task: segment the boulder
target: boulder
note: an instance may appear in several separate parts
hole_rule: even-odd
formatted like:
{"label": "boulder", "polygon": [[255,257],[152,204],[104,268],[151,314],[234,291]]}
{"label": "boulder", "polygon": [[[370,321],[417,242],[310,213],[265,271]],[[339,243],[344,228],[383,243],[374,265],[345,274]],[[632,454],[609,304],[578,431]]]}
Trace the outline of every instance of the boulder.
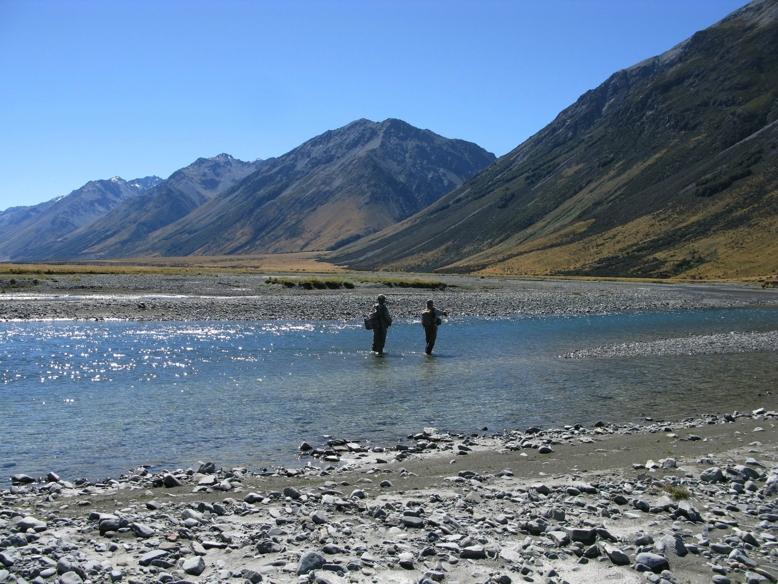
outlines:
{"label": "boulder", "polygon": [[320,553],[311,551],[303,554],[300,559],[298,564],[297,573],[298,575],[307,574],[314,570],[320,569],[327,563],[325,557]]}

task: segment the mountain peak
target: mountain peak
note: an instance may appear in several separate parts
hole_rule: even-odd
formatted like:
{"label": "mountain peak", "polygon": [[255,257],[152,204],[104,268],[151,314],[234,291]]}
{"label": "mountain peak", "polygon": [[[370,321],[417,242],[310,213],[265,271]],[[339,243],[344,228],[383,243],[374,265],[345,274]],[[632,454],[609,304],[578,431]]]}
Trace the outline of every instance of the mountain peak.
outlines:
{"label": "mountain peak", "polygon": [[210,158],[208,158],[208,160],[215,161],[219,161],[221,162],[226,161],[230,161],[235,160],[234,157],[229,154],[225,153],[222,153]]}
{"label": "mountain peak", "polygon": [[743,20],[744,22],[756,24],[758,26],[765,26],[778,20],[778,2],[775,0],[753,0],[753,1],[733,12],[720,21],[715,26],[735,20]]}
{"label": "mountain peak", "polygon": [[141,254],[168,255],[270,253],[288,251],[323,250],[336,247],[389,226],[417,212],[480,171],[494,160],[494,156],[475,144],[459,140],[449,140],[396,119],[389,119],[379,123],[363,118],[315,137],[282,156],[264,162],[258,170],[168,228],[150,235],[137,252]]}

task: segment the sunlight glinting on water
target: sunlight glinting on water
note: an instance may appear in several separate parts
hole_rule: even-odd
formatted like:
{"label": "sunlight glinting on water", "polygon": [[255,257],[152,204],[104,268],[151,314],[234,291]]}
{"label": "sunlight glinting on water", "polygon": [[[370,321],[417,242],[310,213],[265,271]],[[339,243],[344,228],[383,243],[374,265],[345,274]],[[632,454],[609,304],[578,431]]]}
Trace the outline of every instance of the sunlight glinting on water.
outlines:
{"label": "sunlight glinting on water", "polygon": [[303,439],[320,444],[324,434],[388,445],[426,426],[462,432],[595,421],[624,421],[645,415],[675,417],[702,410],[734,410],[761,390],[778,385],[778,355],[775,351],[750,354],[568,360],[558,356],[574,350],[606,344],[733,331],[778,330],[778,309],[677,312],[567,318],[450,318],[440,329],[434,358],[423,355],[423,332],[417,321],[397,321],[389,332],[386,358],[370,355],[371,334],[353,322],[0,323],[0,433],[4,437],[0,463],[33,473],[56,472],[100,478],[141,464],[187,466],[208,458],[225,465],[296,464],[296,447]]}

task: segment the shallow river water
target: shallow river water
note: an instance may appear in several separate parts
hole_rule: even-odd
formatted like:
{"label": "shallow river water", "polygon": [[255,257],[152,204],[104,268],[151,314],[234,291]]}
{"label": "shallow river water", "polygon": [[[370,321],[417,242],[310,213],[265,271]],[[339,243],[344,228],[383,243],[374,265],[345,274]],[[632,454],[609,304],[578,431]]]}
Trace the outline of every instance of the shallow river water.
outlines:
{"label": "shallow river water", "polygon": [[418,321],[396,321],[389,331],[385,358],[369,354],[371,334],[354,322],[36,322],[0,323],[0,466],[8,475],[19,472],[39,475],[52,470],[66,477],[106,478],[145,463],[157,469],[186,467],[208,459],[225,466],[246,465],[254,469],[274,464],[301,465],[294,457],[301,440],[322,445],[324,434],[388,445],[426,427],[466,432],[560,425],[568,423],[623,422],[646,416],[676,418],[697,413],[730,411],[758,401],[758,396],[778,387],[778,350],[726,355],[692,355],[573,360],[559,358],[568,352],[601,345],[703,334],[778,331],[778,308],[686,311],[579,317],[454,318],[441,326],[434,358],[423,355],[423,331]]}

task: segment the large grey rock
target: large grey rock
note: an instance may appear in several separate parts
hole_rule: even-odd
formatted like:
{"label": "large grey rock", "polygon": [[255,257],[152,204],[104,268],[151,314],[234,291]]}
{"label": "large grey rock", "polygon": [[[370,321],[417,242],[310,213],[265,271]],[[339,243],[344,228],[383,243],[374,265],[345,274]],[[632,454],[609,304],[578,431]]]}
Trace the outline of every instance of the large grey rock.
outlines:
{"label": "large grey rock", "polygon": [[740,465],[735,465],[734,470],[744,478],[750,480],[757,480],[763,476],[759,471],[754,468],[750,466]]}
{"label": "large grey rock", "polygon": [[163,479],[163,484],[166,488],[170,488],[182,486],[181,481],[171,474],[167,473],[169,474],[164,475]]}
{"label": "large grey rock", "polygon": [[767,578],[756,572],[747,571],[744,576],[744,580],[745,584],[769,584],[771,581]]}
{"label": "large grey rock", "polygon": [[244,497],[244,502],[251,504],[258,502],[261,502],[264,498],[264,497],[256,493],[252,492],[250,493]]}
{"label": "large grey rock", "polygon": [[566,532],[562,531],[550,531],[546,532],[546,536],[553,540],[559,547],[564,546],[570,543],[570,538]]}
{"label": "large grey rock", "polygon": [[655,544],[658,550],[666,553],[670,552],[680,557],[684,557],[688,554],[688,550],[682,540],[671,535],[665,535],[658,540]]}
{"label": "large grey rock", "polygon": [[607,544],[603,546],[603,547],[606,554],[613,564],[618,565],[630,565],[630,559],[628,555],[618,548]]}
{"label": "large grey rock", "polygon": [[475,491],[471,491],[464,498],[465,502],[472,504],[478,504],[482,502],[482,497],[477,493]]}
{"label": "large grey rock", "polygon": [[402,516],[400,520],[406,527],[413,528],[422,528],[424,525],[424,521],[422,518],[413,516]]}
{"label": "large grey rock", "polygon": [[73,571],[64,573],[60,576],[59,580],[59,584],[83,584],[84,581],[79,574]]}
{"label": "large grey rock", "polygon": [[114,517],[115,518],[104,519],[99,522],[98,527],[100,533],[113,532],[117,531],[121,527],[121,523],[119,519]]}
{"label": "large grey rock", "polygon": [[149,538],[153,536],[155,532],[152,528],[147,525],[140,523],[130,523],[130,528],[137,536],[145,539]]}
{"label": "large grey rock", "polygon": [[294,500],[301,498],[301,493],[296,489],[292,487],[285,487],[283,490],[284,497],[288,497]]}
{"label": "large grey rock", "polygon": [[260,541],[257,545],[257,551],[261,554],[279,553],[284,550],[282,545],[270,539]]}
{"label": "large grey rock", "polygon": [[203,515],[197,511],[193,509],[187,509],[182,512],[181,516],[183,520],[191,519],[201,524],[204,520]]}
{"label": "large grey rock", "polygon": [[548,526],[546,522],[541,519],[534,519],[526,523],[522,526],[532,535],[539,535],[545,532]]}
{"label": "large grey rock", "polygon": [[479,545],[465,547],[465,548],[460,551],[460,557],[464,559],[486,559],[487,556],[484,547]]}
{"label": "large grey rock", "polygon": [[206,462],[200,466],[197,472],[200,474],[206,474],[204,475],[214,474],[216,471],[215,463],[211,462]]}
{"label": "large grey rock", "polygon": [[738,562],[743,564],[751,568],[753,568],[758,565],[756,561],[750,558],[743,552],[741,550],[735,549],[728,556],[731,561]]}
{"label": "large grey rock", "polygon": [[148,552],[144,554],[139,558],[139,562],[141,566],[147,566],[151,565],[151,562],[157,559],[161,559],[167,556],[168,552],[164,550],[157,549]]}
{"label": "large grey rock", "polygon": [[26,537],[22,534],[16,533],[8,537],[5,541],[9,544],[14,547],[24,547],[28,545],[28,541]]}
{"label": "large grey rock", "polygon": [[710,550],[716,554],[720,554],[727,555],[733,551],[732,547],[728,545],[719,543],[710,543]]}
{"label": "large grey rock", "polygon": [[404,569],[409,570],[414,570],[414,557],[412,553],[408,552],[404,552],[399,554],[398,555],[398,562],[400,566]]}
{"label": "large grey rock", "polygon": [[571,528],[567,528],[566,531],[572,541],[583,543],[585,545],[592,545],[596,542],[597,532],[593,529]]}
{"label": "large grey rock", "polygon": [[325,554],[332,555],[342,553],[342,548],[336,544],[332,543],[329,543],[323,546],[322,551]]}
{"label": "large grey rock", "polygon": [[12,484],[24,484],[31,483],[35,482],[35,479],[25,474],[16,474],[11,477]]}
{"label": "large grey rock", "polygon": [[29,529],[39,530],[46,529],[47,525],[44,521],[42,521],[30,516],[26,516],[19,521],[16,525],[20,531],[25,531]]}
{"label": "large grey rock", "polygon": [[524,560],[524,556],[519,552],[515,550],[505,549],[500,550],[500,557],[504,560],[510,563],[522,563]]}
{"label": "large grey rock", "polygon": [[241,577],[250,582],[250,584],[257,584],[264,579],[260,573],[250,569],[243,569],[241,572]]}
{"label": "large grey rock", "polygon": [[677,513],[684,516],[691,521],[696,522],[702,521],[702,517],[698,510],[688,501],[684,500],[678,504]]}
{"label": "large grey rock", "polygon": [[297,573],[298,575],[307,574],[314,570],[320,569],[327,563],[325,557],[317,552],[311,551],[303,554],[300,559],[298,564]]}
{"label": "large grey rock", "polygon": [[203,573],[206,567],[205,561],[202,556],[194,556],[183,561],[182,568],[184,572],[191,575],[198,576]]}
{"label": "large grey rock", "polygon": [[64,556],[59,559],[56,566],[57,573],[61,575],[74,570],[76,565],[72,559],[72,557]]}
{"label": "large grey rock", "polygon": [[249,570],[248,568],[244,568],[240,573],[244,580],[248,580],[252,584],[259,584],[259,582],[262,582],[262,574],[253,570]]}
{"label": "large grey rock", "polygon": [[700,480],[704,482],[708,482],[712,483],[724,481],[724,475],[721,469],[717,467],[712,467],[700,473]]}
{"label": "large grey rock", "polygon": [[636,558],[636,562],[646,566],[655,573],[660,573],[664,570],[669,569],[669,562],[665,557],[653,553],[645,552],[637,555]]}

